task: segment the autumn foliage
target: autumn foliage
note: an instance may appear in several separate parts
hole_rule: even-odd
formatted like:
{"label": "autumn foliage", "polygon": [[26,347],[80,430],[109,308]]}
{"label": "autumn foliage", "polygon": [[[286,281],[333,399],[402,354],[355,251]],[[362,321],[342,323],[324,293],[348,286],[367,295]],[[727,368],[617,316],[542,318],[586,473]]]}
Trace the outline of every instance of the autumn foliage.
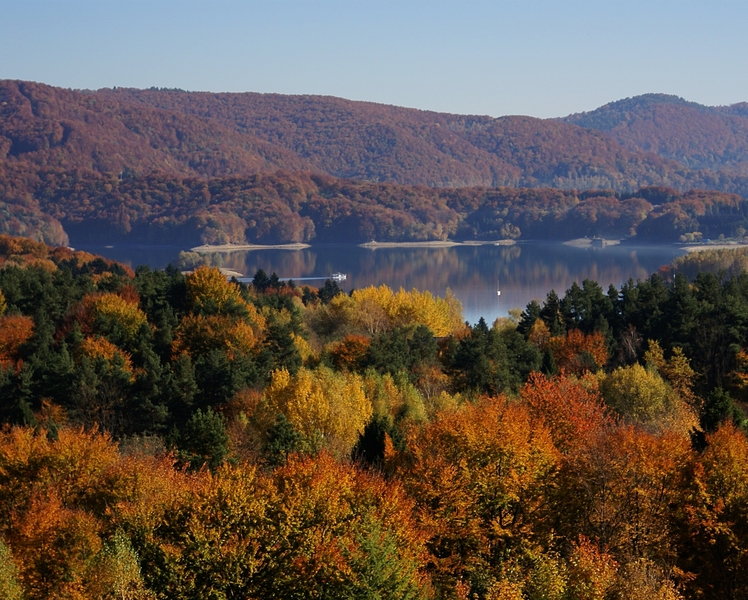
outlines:
{"label": "autumn foliage", "polygon": [[588,281],[529,305],[517,322],[463,324],[458,302],[415,291],[366,288],[347,296],[330,283],[316,291],[257,276],[258,285],[232,283],[216,269],[132,271],[92,256],[1,238],[14,256],[0,270],[0,421],[0,596],[11,598],[286,598],[533,599],[586,600],[740,598],[748,593],[745,569],[748,494],[745,389],[748,337],[748,280],[744,274],[722,280],[704,273],[691,282],[654,277],[607,291]]}

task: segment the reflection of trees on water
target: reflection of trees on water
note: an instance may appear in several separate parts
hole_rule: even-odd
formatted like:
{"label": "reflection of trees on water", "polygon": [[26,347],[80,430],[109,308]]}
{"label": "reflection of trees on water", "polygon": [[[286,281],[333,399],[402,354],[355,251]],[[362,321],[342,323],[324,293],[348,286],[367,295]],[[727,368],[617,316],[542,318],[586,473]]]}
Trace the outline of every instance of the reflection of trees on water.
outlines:
{"label": "reflection of trees on water", "polygon": [[[327,277],[337,271],[347,273],[348,279],[340,285],[346,290],[384,284],[394,288],[427,290],[442,296],[449,287],[464,304],[466,318],[474,322],[482,315],[488,320],[505,314],[509,308],[523,308],[533,297],[542,300],[552,288],[562,295],[574,281],[595,280],[606,289],[612,283],[618,286],[629,279],[645,279],[662,265],[671,262],[677,253],[670,247],[637,248],[617,246],[602,249],[578,248],[549,243],[523,243],[513,246],[460,246],[448,248],[385,248],[370,250],[354,246],[320,246],[298,251],[281,250],[237,251],[223,255],[223,266],[252,277],[260,267],[269,274],[275,272],[281,277]],[[161,268],[176,258],[177,250],[171,249],[167,258],[154,249],[139,249],[128,259],[128,248],[121,247],[116,249],[95,249],[102,254],[135,265],[145,263]],[[500,283],[502,296],[497,299],[496,286]],[[313,285],[321,285],[321,281],[308,282]]]}
{"label": "reflection of trees on water", "polygon": [[600,249],[577,248],[554,244],[524,244],[512,246],[465,246],[446,248],[390,248],[370,250],[353,246],[319,247],[296,251],[274,250],[234,252],[225,255],[224,266],[252,276],[260,267],[268,273],[275,271],[280,277],[325,277],[336,271],[347,272],[349,286],[362,287],[384,283],[394,287],[417,288],[441,292],[448,287],[493,287],[500,280],[502,288],[526,288],[563,291],[574,281],[593,279],[604,285],[645,278],[662,265],[671,260],[669,248],[636,249],[620,247]]}

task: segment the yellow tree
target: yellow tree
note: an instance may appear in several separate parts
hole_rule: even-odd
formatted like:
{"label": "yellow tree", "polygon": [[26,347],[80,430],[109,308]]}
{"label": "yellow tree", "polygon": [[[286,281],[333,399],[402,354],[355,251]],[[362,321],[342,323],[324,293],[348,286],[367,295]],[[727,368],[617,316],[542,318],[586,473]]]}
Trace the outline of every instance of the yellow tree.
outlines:
{"label": "yellow tree", "polygon": [[264,319],[258,314],[256,320],[250,322],[224,315],[187,315],[180,321],[171,350],[176,354],[186,352],[193,356],[198,356],[217,349],[226,352],[230,360],[238,355],[244,355],[251,354],[262,340],[262,331],[264,324]]}
{"label": "yellow tree", "polygon": [[238,285],[228,281],[218,268],[211,267],[200,267],[187,276],[187,297],[189,305],[193,312],[210,314],[231,312],[237,308],[248,308],[248,304],[242,298]]}
{"label": "yellow tree", "polygon": [[698,419],[694,411],[654,369],[646,369],[637,363],[626,367],[620,367],[603,378],[601,385],[601,389],[607,403],[626,419],[632,422],[668,428],[688,437],[691,430],[698,427]]}
{"label": "yellow tree", "polygon": [[371,402],[366,398],[361,377],[355,374],[336,372],[323,367],[312,370],[303,368],[293,377],[285,368],[274,372],[270,384],[265,391],[265,410],[273,417],[279,413],[283,413],[296,430],[303,435],[308,444],[314,449],[325,447],[338,456],[348,455],[373,413]]}

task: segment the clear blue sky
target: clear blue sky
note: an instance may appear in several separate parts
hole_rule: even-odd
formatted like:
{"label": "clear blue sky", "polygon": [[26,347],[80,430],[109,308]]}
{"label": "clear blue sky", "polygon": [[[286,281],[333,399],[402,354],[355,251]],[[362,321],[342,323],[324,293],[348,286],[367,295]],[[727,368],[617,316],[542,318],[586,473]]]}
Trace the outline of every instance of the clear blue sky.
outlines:
{"label": "clear blue sky", "polygon": [[748,2],[717,0],[573,0],[457,1],[217,0],[0,0],[0,78],[32,80],[69,88],[134,87],[176,87],[191,90],[322,94],[448,112],[492,115],[521,114],[548,117],[589,110],[613,100],[649,92],[672,93],[703,104],[722,105],[748,100]]}

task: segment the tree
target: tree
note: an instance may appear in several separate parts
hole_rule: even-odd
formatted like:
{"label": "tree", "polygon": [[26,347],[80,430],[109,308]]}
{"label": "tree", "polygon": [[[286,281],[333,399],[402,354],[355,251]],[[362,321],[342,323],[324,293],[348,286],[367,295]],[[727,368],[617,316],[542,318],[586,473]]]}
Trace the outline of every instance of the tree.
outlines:
{"label": "tree", "polygon": [[275,371],[265,392],[267,408],[272,415],[283,413],[296,431],[303,435],[306,444],[313,450],[327,448],[339,456],[348,456],[372,414],[372,405],[365,396],[361,376],[349,373],[338,373],[323,367],[311,370],[302,367],[294,377],[285,368]]}
{"label": "tree", "polygon": [[229,438],[224,423],[223,418],[209,407],[204,412],[198,409],[190,417],[179,437],[179,446],[185,461],[189,463],[192,469],[198,469],[204,465],[213,470],[219,467],[223,462],[228,453]]}
{"label": "tree", "polygon": [[18,569],[14,562],[9,547],[0,539],[0,596],[7,600],[22,600],[24,596],[22,588],[19,579]]}
{"label": "tree", "polygon": [[410,433],[401,477],[407,490],[418,502],[421,524],[427,530],[436,584],[442,593],[450,594],[461,579],[477,585],[487,576],[497,577],[503,558],[527,548],[539,524],[537,520],[548,487],[552,483],[559,456],[549,432],[542,423],[535,422],[526,406],[510,402],[504,397],[485,399],[457,410],[439,413],[432,423]]}
{"label": "tree", "polygon": [[5,366],[15,365],[20,358],[20,354],[21,346],[30,339],[33,334],[34,326],[34,322],[31,318],[20,315],[6,315],[0,317],[0,365]]}
{"label": "tree", "polygon": [[187,276],[187,300],[191,309],[195,314],[208,315],[220,314],[237,315],[244,315],[249,308],[241,295],[238,284],[227,281],[226,277],[216,268],[206,267],[200,267]]}
{"label": "tree", "polygon": [[620,414],[634,422],[641,423],[650,423],[654,422],[665,413],[673,408],[675,400],[672,390],[656,372],[650,371],[638,364],[627,367],[620,367],[604,378],[601,387],[606,402]]}

